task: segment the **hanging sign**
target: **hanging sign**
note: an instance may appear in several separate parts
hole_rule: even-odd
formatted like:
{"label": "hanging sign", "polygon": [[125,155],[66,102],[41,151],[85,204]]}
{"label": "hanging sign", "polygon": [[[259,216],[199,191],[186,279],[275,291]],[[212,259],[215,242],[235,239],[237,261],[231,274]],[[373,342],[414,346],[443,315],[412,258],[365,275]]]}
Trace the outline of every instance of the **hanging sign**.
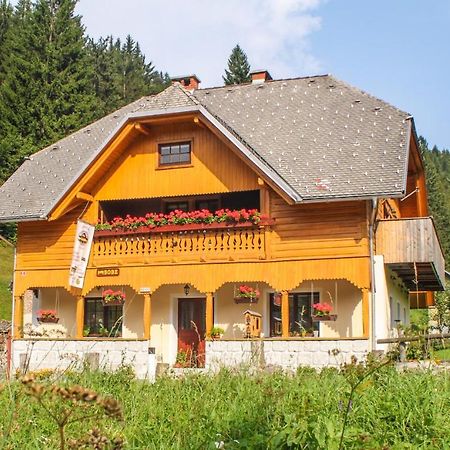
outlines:
{"label": "hanging sign", "polygon": [[70,270],[69,285],[73,287],[79,288],[83,287],[85,275],[92,245],[95,228],[94,226],[78,219],[75,238],[72,261]]}

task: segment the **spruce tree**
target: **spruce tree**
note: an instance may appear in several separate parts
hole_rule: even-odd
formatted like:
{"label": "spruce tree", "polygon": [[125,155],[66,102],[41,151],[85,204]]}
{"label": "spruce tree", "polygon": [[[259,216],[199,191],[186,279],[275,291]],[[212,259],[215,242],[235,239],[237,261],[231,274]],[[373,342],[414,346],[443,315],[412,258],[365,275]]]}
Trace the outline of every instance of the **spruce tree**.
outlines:
{"label": "spruce tree", "polygon": [[94,119],[96,102],[92,86],[91,77],[92,72],[87,62],[84,33],[79,16],[74,15],[76,0],[40,0],[30,8],[30,1],[22,0],[18,5],[14,15],[14,29],[7,42],[8,53],[5,59],[5,77],[0,86],[0,154],[7,155],[7,166],[0,175],[3,179],[20,162],[21,158],[79,128]]}
{"label": "spruce tree", "polygon": [[3,68],[5,56],[7,53],[5,48],[8,35],[11,29],[13,8],[12,7],[7,0],[1,0],[0,5],[0,84],[4,76],[4,72]]}
{"label": "spruce tree", "polygon": [[238,43],[233,49],[230,56],[228,60],[228,69],[225,69],[225,76],[222,77],[224,81],[225,85],[239,84],[251,81],[250,70],[250,65],[248,61],[247,56]]}

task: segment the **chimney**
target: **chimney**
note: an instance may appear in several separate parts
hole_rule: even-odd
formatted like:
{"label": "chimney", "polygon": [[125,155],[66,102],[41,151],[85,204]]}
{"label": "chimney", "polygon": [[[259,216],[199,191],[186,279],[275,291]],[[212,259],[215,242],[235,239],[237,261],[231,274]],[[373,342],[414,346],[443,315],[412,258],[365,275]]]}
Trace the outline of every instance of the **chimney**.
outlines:
{"label": "chimney", "polygon": [[193,75],[188,75],[176,77],[171,77],[172,84],[176,82],[179,82],[185,89],[189,90],[193,90],[198,89],[199,85],[201,81],[195,74],[191,74]]}
{"label": "chimney", "polygon": [[253,85],[254,84],[263,83],[266,81],[272,80],[272,78],[270,74],[267,70],[254,70],[250,72],[250,73]]}

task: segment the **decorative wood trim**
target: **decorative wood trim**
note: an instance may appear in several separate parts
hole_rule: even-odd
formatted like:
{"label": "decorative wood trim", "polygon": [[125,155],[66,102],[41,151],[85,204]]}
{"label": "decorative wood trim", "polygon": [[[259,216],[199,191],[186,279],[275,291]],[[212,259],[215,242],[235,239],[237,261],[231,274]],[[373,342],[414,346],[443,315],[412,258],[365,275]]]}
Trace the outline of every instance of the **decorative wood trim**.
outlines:
{"label": "decorative wood trim", "polygon": [[85,200],[89,202],[93,202],[94,201],[94,197],[90,194],[83,192],[79,191],[81,192],[77,192],[76,197],[78,199]]}
{"label": "decorative wood trim", "polygon": [[151,136],[151,133],[149,129],[148,125],[147,125],[140,123],[135,123],[134,127],[137,131],[146,136]]}

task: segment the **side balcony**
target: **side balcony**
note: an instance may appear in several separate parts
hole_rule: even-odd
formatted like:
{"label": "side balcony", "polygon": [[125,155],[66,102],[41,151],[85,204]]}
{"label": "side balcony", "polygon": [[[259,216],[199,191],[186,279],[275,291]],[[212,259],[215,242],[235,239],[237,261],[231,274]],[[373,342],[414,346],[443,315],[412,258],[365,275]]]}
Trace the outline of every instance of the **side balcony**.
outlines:
{"label": "side balcony", "polygon": [[179,226],[170,225],[153,229],[143,227],[132,231],[95,231],[91,264],[97,267],[114,264],[140,263],[147,264],[231,261],[246,261],[267,259],[267,236],[274,221],[267,220],[256,225],[252,223],[240,223],[233,225],[216,223],[207,225],[193,224]]}
{"label": "side balcony", "polygon": [[377,225],[376,236],[376,253],[384,256],[384,261],[403,281],[410,291],[439,291],[444,289],[445,279],[445,261],[432,217],[423,217],[421,218],[409,218],[389,220],[380,220]]}

